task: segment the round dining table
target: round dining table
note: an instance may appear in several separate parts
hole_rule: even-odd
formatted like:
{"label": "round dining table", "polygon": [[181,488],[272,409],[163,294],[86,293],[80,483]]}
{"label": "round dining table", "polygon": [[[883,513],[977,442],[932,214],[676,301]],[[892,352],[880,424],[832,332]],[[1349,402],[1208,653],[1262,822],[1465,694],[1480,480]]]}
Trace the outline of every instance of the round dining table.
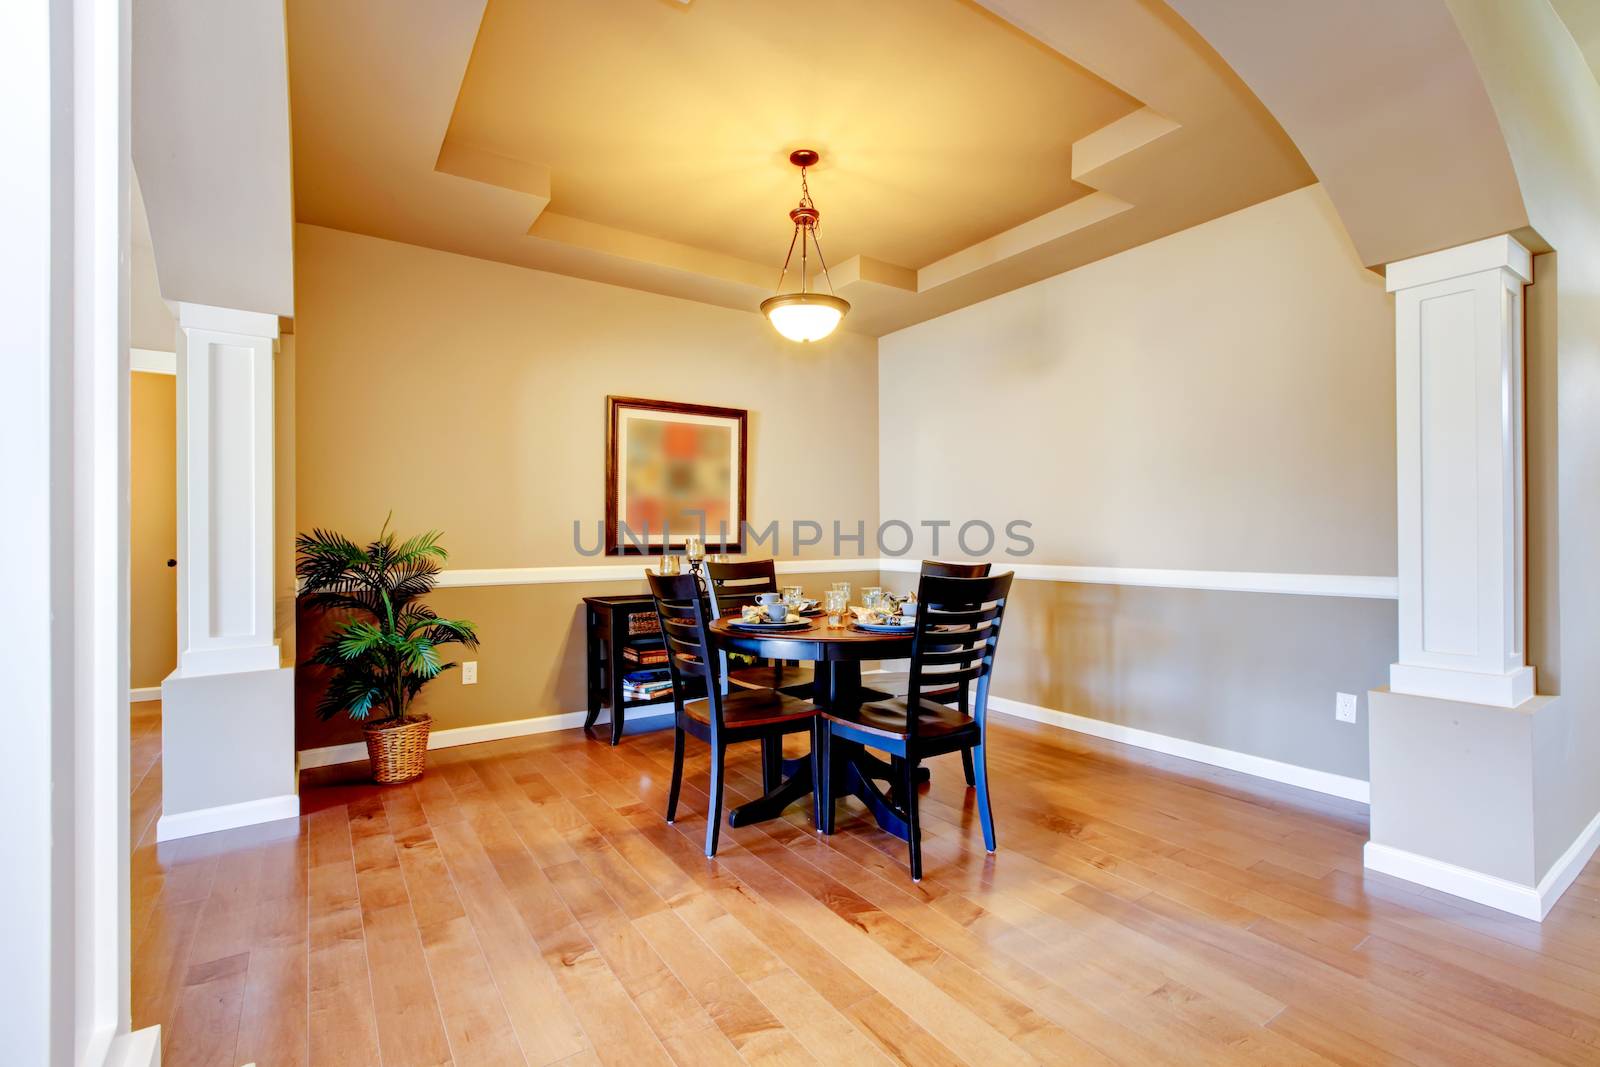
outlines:
{"label": "round dining table", "polygon": [[[737,614],[717,618],[709,627],[714,646],[724,652],[741,653],[772,660],[811,662],[815,674],[811,700],[822,709],[847,707],[865,697],[884,696],[862,686],[862,662],[911,658],[912,633],[876,633],[848,626],[830,627],[824,617],[808,618],[809,626],[804,630],[756,631],[737,626]],[[835,740],[831,776],[836,797],[854,795],[864,803],[881,828],[905,841],[909,833],[906,823],[875,783],[891,780],[892,764],[871,754],[862,745]],[[790,805],[814,791],[809,759],[783,760],[783,780],[772,792],[729,811],[729,825],[737,827],[776,818]],[[814,806],[820,831],[833,831],[820,802]]]}

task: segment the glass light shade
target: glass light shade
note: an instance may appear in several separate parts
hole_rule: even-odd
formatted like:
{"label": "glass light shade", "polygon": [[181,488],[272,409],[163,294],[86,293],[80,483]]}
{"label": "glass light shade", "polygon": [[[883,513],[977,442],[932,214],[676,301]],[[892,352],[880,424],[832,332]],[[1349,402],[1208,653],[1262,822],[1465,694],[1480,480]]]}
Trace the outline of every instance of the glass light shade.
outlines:
{"label": "glass light shade", "polygon": [[797,342],[812,342],[826,337],[833,332],[850,306],[847,301],[832,295],[817,293],[787,293],[769,298],[761,303],[761,309],[778,332],[788,339]]}

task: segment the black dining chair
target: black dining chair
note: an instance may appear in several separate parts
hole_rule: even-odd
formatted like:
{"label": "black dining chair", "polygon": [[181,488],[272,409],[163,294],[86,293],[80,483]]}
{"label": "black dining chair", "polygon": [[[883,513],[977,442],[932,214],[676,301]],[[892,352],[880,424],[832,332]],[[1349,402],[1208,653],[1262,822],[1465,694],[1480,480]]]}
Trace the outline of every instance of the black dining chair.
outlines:
{"label": "black dining chair", "polygon": [[[898,779],[892,783],[891,804],[907,826],[911,877],[918,882],[922,875],[921,838],[918,811],[917,769],[921,760],[956,751],[964,752],[975,771],[976,798],[986,851],[994,852],[996,843],[989,793],[985,748],[988,693],[996,648],[1013,575],[971,578],[927,576],[920,579],[907,695],[822,711],[824,760],[829,762],[833,744],[840,739],[889,753]],[[926,693],[967,685],[974,686],[970,712],[926,697]],[[835,785],[830,774],[824,781],[821,803],[823,831],[832,832]]]}
{"label": "black dining chair", "polygon": [[[755,603],[758,594],[778,591],[774,560],[766,559],[736,562],[707,561],[705,565],[714,616],[721,617],[739,612],[744,606]],[[725,664],[729,685],[744,688],[772,688],[797,696],[809,696],[815,679],[812,667],[779,661],[758,659],[753,665],[731,667]]]}
{"label": "black dining chair", "polygon": [[[674,691],[674,753],[666,816],[667,823],[674,822],[681,787],[686,734],[709,744],[711,757],[705,855],[712,858],[716,853],[723,808],[725,751],[730,745],[747,741],[761,742],[763,791],[769,794],[779,786],[783,737],[795,733],[811,733],[811,773],[817,781],[820,733],[816,708],[808,702],[769,688],[722,691],[720,657],[713,648],[704,603],[693,574],[666,576],[646,572],[668,654],[668,664]],[[687,700],[687,694],[699,692],[702,685],[706,696]]]}
{"label": "black dining chair", "polygon": [[922,560],[920,570],[920,576],[957,577],[967,578],[978,577],[988,577],[991,572],[991,564],[986,562],[978,563],[968,563],[931,560]]}
{"label": "black dining chair", "polygon": [[[863,685],[867,691],[867,700],[906,696],[910,680],[909,671],[880,671],[863,678]],[[958,577],[963,578],[986,577],[991,573],[991,563],[969,563],[922,560],[919,576]],[[970,701],[970,684],[959,684],[931,690],[925,687],[922,696],[940,703],[955,704],[963,713],[967,712]],[[970,750],[962,750],[962,759],[966,783],[970,786],[975,784]]]}

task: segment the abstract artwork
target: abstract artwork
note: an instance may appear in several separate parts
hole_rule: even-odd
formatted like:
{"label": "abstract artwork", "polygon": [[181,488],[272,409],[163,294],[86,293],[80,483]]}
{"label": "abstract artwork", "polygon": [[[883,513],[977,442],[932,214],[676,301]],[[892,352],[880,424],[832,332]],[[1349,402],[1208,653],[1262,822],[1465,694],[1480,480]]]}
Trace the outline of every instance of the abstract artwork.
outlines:
{"label": "abstract artwork", "polygon": [[690,536],[703,538],[707,552],[740,552],[745,518],[745,469],[747,414],[746,410],[612,396],[607,398],[608,414],[606,555],[660,554],[664,548],[682,546]]}

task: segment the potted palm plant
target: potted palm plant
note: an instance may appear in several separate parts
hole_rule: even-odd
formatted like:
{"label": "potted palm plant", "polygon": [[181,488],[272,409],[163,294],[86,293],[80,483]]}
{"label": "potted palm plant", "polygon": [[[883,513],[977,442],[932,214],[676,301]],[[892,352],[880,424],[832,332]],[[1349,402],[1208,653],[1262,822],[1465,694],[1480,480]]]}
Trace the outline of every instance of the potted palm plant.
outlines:
{"label": "potted palm plant", "polygon": [[308,661],[333,670],[328,686],[316,709],[324,720],[343,712],[363,724],[374,780],[380,783],[404,782],[423,773],[431,717],[407,714],[413,700],[427,683],[456,664],[440,660],[439,647],[455,643],[476,649],[479,637],[471,621],[442,619],[420,599],[433,590],[446,553],[437,530],[400,542],[386,522],[376,539],[361,547],[338,533],[320,529],[297,536],[297,573],[305,606],[335,612],[340,620]]}

